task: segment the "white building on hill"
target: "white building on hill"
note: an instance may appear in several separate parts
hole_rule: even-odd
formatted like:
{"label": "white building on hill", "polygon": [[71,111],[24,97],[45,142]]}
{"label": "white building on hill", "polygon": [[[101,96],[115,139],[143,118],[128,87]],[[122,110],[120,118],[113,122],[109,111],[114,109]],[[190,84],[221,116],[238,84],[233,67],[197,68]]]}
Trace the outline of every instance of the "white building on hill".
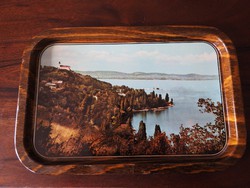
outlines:
{"label": "white building on hill", "polygon": [[59,69],[64,70],[69,70],[70,71],[71,70],[70,66],[66,65],[61,65],[60,64]]}
{"label": "white building on hill", "polygon": [[66,65],[62,65],[60,61],[59,63],[59,69],[64,70],[66,70],[71,71],[71,70],[70,66]]}

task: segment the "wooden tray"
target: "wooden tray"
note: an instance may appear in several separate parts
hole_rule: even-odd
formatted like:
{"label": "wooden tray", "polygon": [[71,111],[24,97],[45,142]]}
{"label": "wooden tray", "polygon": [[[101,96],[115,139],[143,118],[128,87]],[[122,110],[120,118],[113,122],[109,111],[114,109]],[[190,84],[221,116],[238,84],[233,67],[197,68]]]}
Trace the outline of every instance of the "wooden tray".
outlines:
{"label": "wooden tray", "polygon": [[[163,173],[175,171],[187,173],[196,173],[206,171],[213,172],[234,164],[243,155],[246,143],[246,134],[237,59],[234,48],[229,38],[215,28],[196,26],[160,26],[158,27],[115,27],[63,28],[51,30],[41,35],[34,37],[32,45],[24,51],[20,81],[16,123],[15,142],[16,152],[18,157],[25,167],[33,172],[45,174],[93,174],[116,173]],[[128,78],[134,85],[138,80],[145,85],[150,85],[150,80],[161,80],[171,83],[177,83],[176,80],[182,80],[200,91],[207,91],[196,87],[198,80],[215,80],[220,98],[218,103],[209,99],[200,97],[197,104],[201,111],[214,116],[214,121],[209,124],[200,125],[195,123],[191,126],[185,126],[189,119],[180,128],[179,134],[165,131],[162,125],[157,124],[159,118],[154,121],[155,128],[153,133],[147,135],[148,123],[141,121],[136,130],[135,120],[138,113],[157,116],[163,111],[168,113],[173,112],[181,102],[184,109],[186,103],[177,98],[171,99],[171,90],[167,92],[159,86],[153,87],[152,92],[146,92],[146,88],[139,89],[132,86],[126,87]],[[72,49],[85,52],[84,59],[79,63],[69,61]],[[192,66],[195,71],[204,72],[208,75],[194,74],[180,74]],[[106,79],[118,79],[122,84],[118,86],[110,85]],[[63,61],[52,62],[56,58],[50,53],[55,51]],[[213,76],[209,72],[215,64],[218,72]],[[93,60],[103,57],[101,66]],[[202,52],[203,48],[210,49],[209,53]],[[187,91],[180,91],[185,99]],[[86,70],[77,70],[84,64]],[[168,69],[172,70],[174,74],[169,74]],[[73,59],[77,62],[80,57]],[[184,113],[179,115],[184,117]]]}

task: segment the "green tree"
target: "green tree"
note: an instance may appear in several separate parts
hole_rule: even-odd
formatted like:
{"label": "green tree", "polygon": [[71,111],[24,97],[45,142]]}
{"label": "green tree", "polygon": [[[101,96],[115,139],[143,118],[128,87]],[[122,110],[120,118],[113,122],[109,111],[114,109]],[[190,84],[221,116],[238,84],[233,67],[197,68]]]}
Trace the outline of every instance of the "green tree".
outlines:
{"label": "green tree", "polygon": [[223,130],[224,128],[224,123],[223,108],[222,104],[219,102],[218,101],[216,105],[214,101],[213,103],[212,100],[208,98],[206,99],[200,98],[197,103],[200,108],[200,112],[203,113],[212,113],[216,116],[215,120],[215,124],[219,130]]}
{"label": "green tree", "polygon": [[168,102],[169,102],[169,94],[167,92],[165,96],[165,101]]}
{"label": "green tree", "polygon": [[170,103],[173,105],[174,104],[173,99],[172,97]]}
{"label": "green tree", "polygon": [[153,90],[152,94],[152,98],[155,98],[155,91]]}
{"label": "green tree", "polygon": [[197,103],[200,108],[200,112],[205,113],[213,113],[215,116],[215,123],[214,125],[210,123],[205,126],[215,137],[214,141],[215,140],[217,140],[216,147],[219,147],[217,148],[221,149],[223,148],[226,141],[226,136],[224,119],[223,108],[222,104],[219,102],[216,103],[212,101],[212,100],[208,98],[206,99],[200,98]]}
{"label": "green tree", "polygon": [[160,134],[161,134],[161,130],[160,125],[157,125],[156,123],[155,128],[154,137],[155,137]]}
{"label": "green tree", "polygon": [[146,140],[147,139],[146,126],[144,122],[142,121],[140,121],[139,128],[137,135],[138,140]]}

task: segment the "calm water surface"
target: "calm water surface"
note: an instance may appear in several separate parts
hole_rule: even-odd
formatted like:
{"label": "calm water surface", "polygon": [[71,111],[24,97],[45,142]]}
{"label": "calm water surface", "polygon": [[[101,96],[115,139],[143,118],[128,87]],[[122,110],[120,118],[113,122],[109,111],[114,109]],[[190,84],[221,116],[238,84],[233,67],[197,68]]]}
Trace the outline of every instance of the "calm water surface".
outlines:
{"label": "calm water surface", "polygon": [[156,93],[161,94],[164,98],[166,93],[168,93],[170,98],[173,98],[174,102],[174,106],[160,112],[142,112],[134,114],[132,123],[134,128],[138,130],[139,123],[142,119],[146,124],[147,136],[151,136],[154,134],[154,130],[155,124],[159,124],[161,126],[161,130],[166,132],[168,135],[172,133],[179,133],[179,128],[181,124],[185,127],[189,127],[197,123],[200,125],[204,125],[209,122],[214,122],[214,115],[200,112],[198,107],[197,102],[199,98],[210,98],[214,101],[218,101],[221,102],[221,95],[220,91],[219,80],[200,80],[196,81],[178,80],[132,80],[108,79],[102,80],[108,82],[114,85],[125,85],[132,88],[139,89],[145,89],[146,93],[151,93],[154,89]]}

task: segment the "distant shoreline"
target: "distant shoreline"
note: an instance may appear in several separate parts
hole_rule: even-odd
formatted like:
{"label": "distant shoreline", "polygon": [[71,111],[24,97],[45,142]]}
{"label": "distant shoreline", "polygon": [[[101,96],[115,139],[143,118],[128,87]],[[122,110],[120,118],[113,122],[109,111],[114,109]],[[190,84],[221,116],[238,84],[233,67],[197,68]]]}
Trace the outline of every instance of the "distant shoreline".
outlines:
{"label": "distant shoreline", "polygon": [[134,114],[135,113],[142,112],[146,112],[150,111],[157,112],[163,111],[169,108],[170,107],[175,106],[172,104],[168,104],[168,106],[163,107],[149,108],[138,110],[133,109]]}
{"label": "distant shoreline", "polygon": [[92,77],[98,79],[107,80],[111,79],[109,80],[170,80],[179,81],[177,80],[184,81],[199,81],[214,80],[219,80],[217,79],[159,79],[155,78],[151,79],[145,78],[108,78],[96,77],[89,75]]}
{"label": "distant shoreline", "polygon": [[210,75],[190,74],[175,74],[155,73],[149,73],[139,72],[131,73],[127,73],[112,71],[80,71],[74,70],[74,71],[83,75],[88,75],[97,79],[112,79],[129,80],[127,79],[134,80],[218,80],[220,76],[216,75]]}

